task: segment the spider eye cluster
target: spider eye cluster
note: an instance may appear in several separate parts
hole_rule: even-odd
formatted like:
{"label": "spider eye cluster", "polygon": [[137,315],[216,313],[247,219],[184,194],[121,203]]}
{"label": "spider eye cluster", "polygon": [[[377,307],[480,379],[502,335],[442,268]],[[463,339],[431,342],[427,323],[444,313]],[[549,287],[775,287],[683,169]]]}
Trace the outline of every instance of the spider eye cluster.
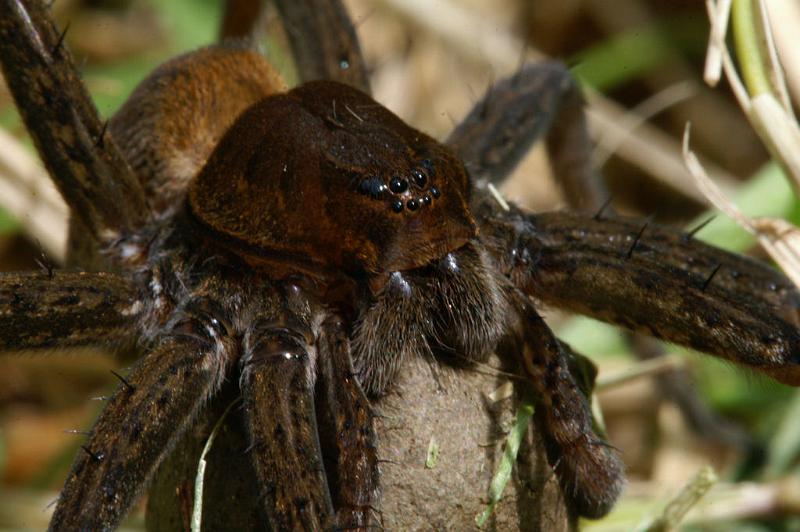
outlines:
{"label": "spider eye cluster", "polygon": [[430,184],[432,179],[435,175],[434,163],[426,157],[407,175],[394,175],[388,180],[388,184],[380,177],[376,175],[371,175],[359,181],[356,189],[358,193],[376,200],[391,199],[391,209],[396,213],[400,213],[406,210],[414,212],[423,207],[431,205],[433,201],[441,197],[441,191],[436,185]]}

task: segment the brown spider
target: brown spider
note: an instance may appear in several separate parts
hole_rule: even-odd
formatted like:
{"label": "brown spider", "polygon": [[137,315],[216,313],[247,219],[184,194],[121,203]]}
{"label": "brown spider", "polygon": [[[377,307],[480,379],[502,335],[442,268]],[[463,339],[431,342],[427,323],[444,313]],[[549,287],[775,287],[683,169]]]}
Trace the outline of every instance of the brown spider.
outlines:
{"label": "brown spider", "polygon": [[18,107],[53,178],[73,211],[72,257],[103,266],[106,272],[17,273],[0,275],[0,348],[27,349],[133,341],[144,354],[106,405],[67,478],[51,524],[53,530],[114,529],[165,457],[212,399],[236,383],[250,442],[248,453],[261,488],[257,496],[273,529],[363,528],[378,525],[379,477],[373,414],[367,396],[380,397],[395,381],[402,361],[422,357],[478,362],[496,350],[519,365],[537,396],[536,417],[550,461],[569,502],[580,515],[598,517],[610,510],[624,481],[617,453],[594,432],[578,356],[557,340],[535,310],[533,298],[714,354],[792,385],[800,385],[800,334],[795,325],[800,295],[783,276],[761,263],[717,250],[669,228],[614,217],[563,212],[533,215],[499,205],[484,185],[502,180],[537,136],[547,129],[554,167],[567,188],[594,204],[602,193],[588,165],[579,96],[564,69],[555,63],[529,67],[493,87],[443,145],[406,125],[367,95],[366,73],[351,24],[337,0],[277,1],[305,80],[316,79],[285,93],[280,78],[263,58],[240,42],[211,47],[177,58],[154,71],[106,127],[101,122],[43,5],[33,0],[1,0],[0,5],[0,60]]}

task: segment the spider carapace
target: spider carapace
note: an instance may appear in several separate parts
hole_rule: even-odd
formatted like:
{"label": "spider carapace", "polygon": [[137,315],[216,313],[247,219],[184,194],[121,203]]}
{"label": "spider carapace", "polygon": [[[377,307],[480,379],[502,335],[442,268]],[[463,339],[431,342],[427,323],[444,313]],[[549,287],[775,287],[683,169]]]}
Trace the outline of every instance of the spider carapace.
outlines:
{"label": "spider carapace", "polygon": [[269,96],[246,111],[226,133],[204,169],[189,187],[189,200],[194,215],[217,232],[245,244],[258,254],[328,269],[377,274],[418,268],[460,247],[477,234],[469,206],[470,183],[463,165],[449,149],[409,126],[365,94],[341,83],[321,81],[307,83],[284,94]]}
{"label": "spider carapace", "polygon": [[[579,93],[562,64],[533,65],[496,84],[442,145],[410,127],[359,90],[331,81],[312,81],[284,94],[280,79],[262,56],[241,43],[213,46],[168,62],[146,79],[105,129],[43,4],[32,0],[0,0],[0,57],[5,78],[54,182],[72,209],[74,250],[92,252],[107,272],[28,272],[0,275],[0,348],[25,350],[134,341],[142,355],[105,406],[65,482],[51,525],[52,530],[104,530],[116,527],[167,456],[211,402],[230,392],[241,397],[240,419],[249,440],[246,454],[232,452],[229,460],[248,460],[262,489],[250,491],[273,529],[354,529],[380,524],[379,451],[370,404],[396,382],[404,359],[457,360],[468,366],[495,351],[520,372],[538,400],[534,419],[566,500],[581,516],[605,515],[620,493],[625,474],[617,453],[594,431],[588,398],[590,383],[576,375],[581,357],[557,339],[535,309],[538,302],[565,308],[720,356],[789,384],[800,385],[799,293],[785,277],[762,263],[712,248],[677,230],[599,213],[526,213],[487,194],[482,180],[502,181],[536,137],[552,125],[548,140],[555,172],[567,187],[592,195],[593,187]],[[277,0],[298,57],[323,59],[299,64],[306,80],[323,77],[369,88],[353,29],[338,0]]]}

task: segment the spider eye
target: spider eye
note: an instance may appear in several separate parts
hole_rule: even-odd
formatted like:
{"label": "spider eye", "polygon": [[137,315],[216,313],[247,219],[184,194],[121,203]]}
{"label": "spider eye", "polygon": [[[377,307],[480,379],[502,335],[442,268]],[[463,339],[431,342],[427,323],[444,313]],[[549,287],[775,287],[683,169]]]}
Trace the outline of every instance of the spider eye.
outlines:
{"label": "spider eye", "polygon": [[371,176],[360,182],[358,186],[358,192],[365,195],[369,195],[375,199],[380,199],[384,194],[388,188],[378,176]]}
{"label": "spider eye", "polygon": [[420,206],[420,202],[416,199],[411,199],[407,201],[406,206],[409,210],[414,211],[416,211]]}
{"label": "spider eye", "polygon": [[393,193],[399,194],[405,192],[408,188],[408,182],[404,179],[400,179],[399,177],[395,177],[390,181],[389,188]]}
{"label": "spider eye", "polygon": [[433,197],[433,198],[437,199],[439,198],[441,194],[440,190],[436,186],[432,186],[431,188],[430,186],[430,193]]}
{"label": "spider eye", "polygon": [[404,205],[402,201],[401,200],[397,200],[392,203],[392,208],[394,212],[398,213],[402,211],[404,207]]}
{"label": "spider eye", "polygon": [[428,178],[424,173],[418,170],[412,171],[412,176],[415,184],[419,187],[424,187],[427,182]]}

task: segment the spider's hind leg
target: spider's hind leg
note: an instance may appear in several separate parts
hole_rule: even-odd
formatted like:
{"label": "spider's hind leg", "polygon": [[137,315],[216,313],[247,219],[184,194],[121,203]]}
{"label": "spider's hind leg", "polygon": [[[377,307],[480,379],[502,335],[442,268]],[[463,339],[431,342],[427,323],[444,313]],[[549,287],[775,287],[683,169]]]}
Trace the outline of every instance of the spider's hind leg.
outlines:
{"label": "spider's hind leg", "polygon": [[[272,0],[279,10],[284,28],[290,43],[301,82],[324,79],[337,81],[351,86],[370,94],[369,72],[362,55],[356,31],[341,0]],[[220,33],[220,38],[258,38],[259,26],[264,22],[262,14],[267,0],[226,0],[223,21]]]}
{"label": "spider's hind leg", "polygon": [[606,200],[607,194],[604,184],[591,165],[591,146],[583,110],[584,103],[580,88],[565,66],[558,62],[552,61],[525,66],[512,76],[493,85],[450,135],[446,143],[452,147],[466,164],[479,188],[488,182],[497,185],[505,179],[539,138],[545,137],[550,156],[553,173],[562,185],[567,199],[575,207],[592,208]]}
{"label": "spider's hind leg", "polygon": [[324,79],[333,80],[350,85],[366,93],[370,93],[369,80],[369,72],[364,61],[354,27],[341,0],[274,0],[281,14],[282,20],[290,41],[300,76],[305,81]]}

